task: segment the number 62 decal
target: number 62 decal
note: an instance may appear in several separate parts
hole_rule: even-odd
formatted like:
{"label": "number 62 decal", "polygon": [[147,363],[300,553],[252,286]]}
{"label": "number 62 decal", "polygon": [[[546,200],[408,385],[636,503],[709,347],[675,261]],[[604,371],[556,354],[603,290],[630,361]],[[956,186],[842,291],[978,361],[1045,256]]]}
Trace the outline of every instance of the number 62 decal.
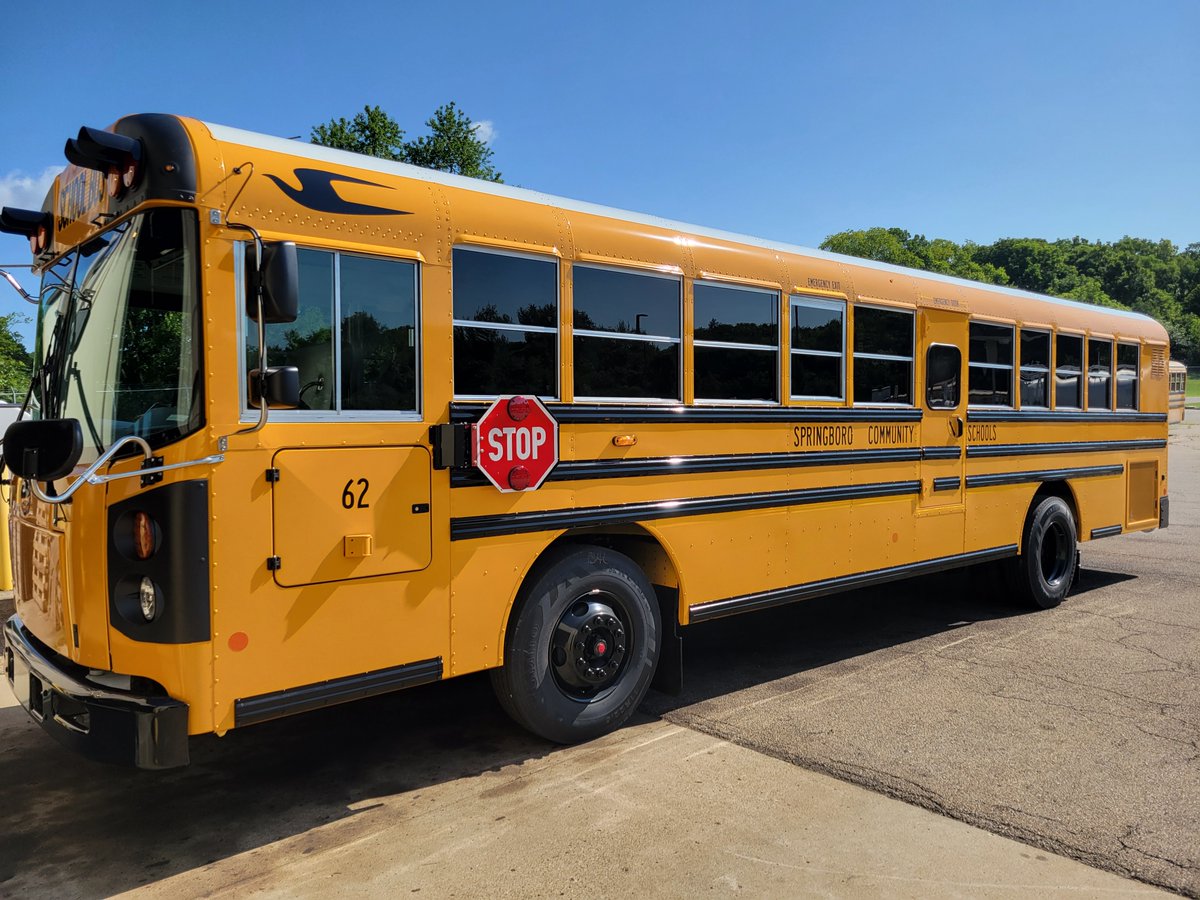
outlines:
{"label": "number 62 decal", "polygon": [[[365,500],[369,485],[369,481],[363,477],[356,480],[352,478],[348,480],[343,490],[341,499],[342,505],[345,509],[358,508],[362,509],[369,508],[369,503]],[[356,485],[361,487],[356,498],[353,488]]]}

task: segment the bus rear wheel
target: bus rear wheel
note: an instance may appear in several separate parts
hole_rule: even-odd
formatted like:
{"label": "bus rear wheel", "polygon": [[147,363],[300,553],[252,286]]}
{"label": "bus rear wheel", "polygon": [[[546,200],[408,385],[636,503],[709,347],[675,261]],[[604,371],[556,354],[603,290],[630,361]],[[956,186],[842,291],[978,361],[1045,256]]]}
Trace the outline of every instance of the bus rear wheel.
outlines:
{"label": "bus rear wheel", "polygon": [[658,659],[661,616],[653,589],[639,567],[623,553],[595,545],[572,545],[552,552],[533,572],[518,601],[508,631],[502,667],[491,672],[493,687],[504,710],[519,724],[538,735],[558,743],[569,744],[588,740],[618,728],[632,715],[649,687]]}
{"label": "bus rear wheel", "polygon": [[1024,604],[1041,609],[1057,607],[1070,591],[1075,576],[1078,560],[1077,533],[1074,518],[1067,503],[1057,496],[1046,496],[1035,505],[1027,518],[1021,554],[1013,562],[1010,570],[1011,582],[1019,600]]}

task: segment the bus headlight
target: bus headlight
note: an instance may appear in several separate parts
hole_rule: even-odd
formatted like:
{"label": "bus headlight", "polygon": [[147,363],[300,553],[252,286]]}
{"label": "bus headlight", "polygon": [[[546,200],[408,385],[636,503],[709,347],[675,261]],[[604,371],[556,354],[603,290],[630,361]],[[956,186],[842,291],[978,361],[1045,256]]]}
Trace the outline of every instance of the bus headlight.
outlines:
{"label": "bus headlight", "polygon": [[140,582],[139,595],[141,613],[147,622],[153,621],[158,613],[158,605],[157,590],[153,581],[148,577],[143,577]]}

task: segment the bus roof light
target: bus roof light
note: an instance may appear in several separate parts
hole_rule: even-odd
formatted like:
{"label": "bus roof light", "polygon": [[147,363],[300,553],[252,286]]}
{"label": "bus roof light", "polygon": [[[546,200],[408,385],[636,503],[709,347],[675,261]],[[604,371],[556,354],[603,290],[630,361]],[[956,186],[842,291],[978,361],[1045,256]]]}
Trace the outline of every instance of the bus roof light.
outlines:
{"label": "bus roof light", "polygon": [[48,239],[52,231],[52,213],[35,210],[31,210],[12,207],[4,207],[0,212],[0,232],[20,235],[30,239],[31,243],[42,235],[42,244],[48,243]]}
{"label": "bus roof light", "polygon": [[109,196],[117,196],[137,182],[142,156],[142,145],[139,140],[99,129],[83,126],[76,138],[68,139],[64,148],[64,154],[69,162],[79,167],[99,171],[107,176]]}

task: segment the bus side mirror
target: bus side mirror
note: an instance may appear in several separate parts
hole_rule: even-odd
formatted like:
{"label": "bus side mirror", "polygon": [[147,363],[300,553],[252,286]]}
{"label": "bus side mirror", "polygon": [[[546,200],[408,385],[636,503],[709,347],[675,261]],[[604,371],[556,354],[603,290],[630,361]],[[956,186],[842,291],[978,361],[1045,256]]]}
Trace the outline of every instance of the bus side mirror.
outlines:
{"label": "bus side mirror", "polygon": [[251,370],[249,374],[249,398],[251,406],[259,408],[264,398],[269,408],[284,409],[294,409],[300,405],[300,392],[298,368],[294,366],[268,367],[261,377],[258,369]]}
{"label": "bus side mirror", "polygon": [[255,244],[251,242],[247,244],[246,267],[247,276],[246,313],[251,320],[258,321],[257,302],[258,298],[257,287],[262,284],[263,324],[284,324],[294,322],[298,317],[299,294],[299,278],[297,246],[291,241],[264,244],[261,269],[256,269]]}
{"label": "bus side mirror", "polygon": [[44,482],[52,481],[65,477],[74,469],[82,453],[83,440],[80,422],[75,419],[17,421],[9,426],[4,436],[3,453],[5,465],[21,479]]}

